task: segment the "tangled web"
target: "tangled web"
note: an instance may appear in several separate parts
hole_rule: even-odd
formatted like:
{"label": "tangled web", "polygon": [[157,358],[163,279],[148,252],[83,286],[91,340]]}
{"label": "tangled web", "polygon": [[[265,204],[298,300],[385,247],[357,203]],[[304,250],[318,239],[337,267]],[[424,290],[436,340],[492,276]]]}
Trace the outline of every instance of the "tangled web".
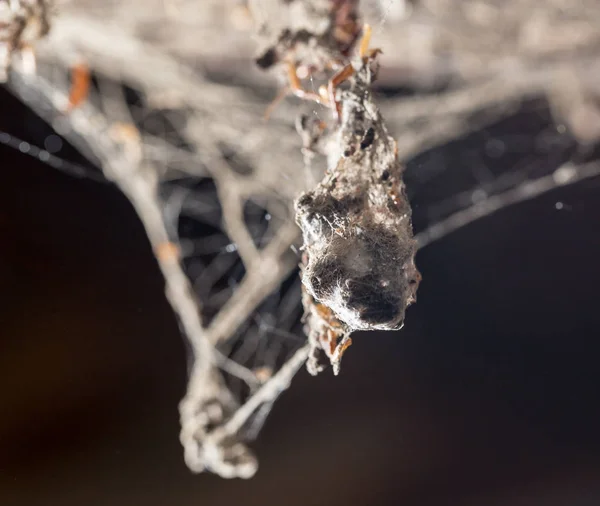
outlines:
{"label": "tangled web", "polygon": [[[87,172],[115,183],[130,200],[143,224],[165,280],[166,292],[190,349],[189,389],[180,405],[181,437],[187,465],[195,472],[210,471],[225,477],[251,477],[258,463],[245,443],[256,437],[274,403],[310,355],[300,320],[303,312],[298,272],[302,242],[294,214],[293,200],[320,182],[326,165],[302,147],[294,122],[299,115],[325,117],[331,110],[291,98],[280,101],[267,122],[262,117],[280,86],[254,67],[253,18],[246,1],[135,0],[107,2],[55,2],[48,36],[36,43],[37,73],[14,57],[7,86],[102,172]],[[488,214],[556,188],[599,175],[598,142],[600,135],[597,38],[598,14],[592,3],[557,1],[540,11],[535,0],[509,2],[464,2],[464,7],[448,1],[371,1],[304,0],[305,9],[355,4],[374,27],[373,43],[383,48],[376,100],[397,146],[397,157],[405,163],[404,180],[412,208],[416,243],[421,248]],[[61,159],[61,151],[40,150],[4,134],[0,138],[64,171],[77,172],[81,167]],[[93,78],[87,100],[72,108],[72,72],[83,63],[92,70]],[[285,19],[280,13],[299,1],[257,1],[262,22]],[[309,75],[308,89],[316,90],[322,76]]]}

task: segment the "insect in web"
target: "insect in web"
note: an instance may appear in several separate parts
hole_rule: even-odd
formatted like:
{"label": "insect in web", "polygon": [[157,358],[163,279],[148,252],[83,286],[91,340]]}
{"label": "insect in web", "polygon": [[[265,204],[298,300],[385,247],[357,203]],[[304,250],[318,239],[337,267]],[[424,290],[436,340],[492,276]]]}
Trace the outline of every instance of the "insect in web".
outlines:
{"label": "insect in web", "polygon": [[[388,132],[370,91],[371,84],[376,76],[376,51],[366,51],[363,38],[360,57],[346,72],[351,83],[348,90],[336,90],[336,101],[330,106],[340,109],[339,121],[332,130],[315,144],[328,158],[328,167],[324,178],[316,188],[300,196],[296,202],[296,219],[303,232],[304,252],[303,280],[306,329],[314,348],[307,366],[312,373],[319,372],[318,350],[322,350],[334,367],[334,373],[338,372],[342,355],[351,343],[349,333],[355,330],[395,330],[403,325],[406,308],[416,300],[416,293],[421,277],[415,266],[416,243],[413,238],[411,212],[402,178],[403,168],[397,157],[396,143]],[[370,32],[365,29],[366,39]]]}
{"label": "insect in web", "polygon": [[[371,86],[376,77],[378,49],[369,50],[371,30],[367,24],[360,30],[353,2],[329,2],[328,29],[319,33],[302,30],[284,30],[278,39],[257,61],[264,68],[274,65],[287,69],[290,90],[299,97],[319,102],[333,110],[333,120],[328,124],[316,118],[304,117],[297,124],[305,149],[326,156],[327,166],[323,180],[313,189],[300,195],[295,203],[296,220],[303,233],[303,260],[301,268],[305,327],[312,349],[307,366],[312,375],[320,372],[319,355],[324,352],[337,375],[342,355],[351,344],[350,333],[355,330],[395,330],[403,325],[406,308],[416,300],[416,293],[421,277],[415,266],[416,243],[413,238],[410,208],[402,179],[403,167],[398,159],[395,141],[389,134],[371,93]],[[319,93],[305,91],[300,85],[300,76],[324,69],[334,73]],[[338,19],[352,19],[347,44],[341,45],[335,34]],[[350,52],[358,44],[358,55],[354,58]],[[340,89],[341,83],[348,83],[348,89]],[[344,16],[337,11],[346,8]]]}

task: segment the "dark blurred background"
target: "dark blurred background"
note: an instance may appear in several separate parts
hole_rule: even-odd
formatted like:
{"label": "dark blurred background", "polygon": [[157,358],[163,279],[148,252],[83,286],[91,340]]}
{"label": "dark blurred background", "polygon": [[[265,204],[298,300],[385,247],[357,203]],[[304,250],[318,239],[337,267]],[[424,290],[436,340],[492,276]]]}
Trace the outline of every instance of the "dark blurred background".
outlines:
{"label": "dark blurred background", "polygon": [[[327,372],[314,379],[302,370],[278,403],[254,446],[261,466],[254,479],[229,481],[210,475],[192,475],[185,466],[179,441],[177,405],[185,390],[186,352],[175,320],[163,294],[163,283],[141,226],[131,206],[114,187],[69,176],[8,146],[0,146],[0,503],[7,506],[68,505],[338,505],[600,505],[599,329],[600,181],[590,180],[506,209],[462,229],[422,250],[417,259],[423,278],[418,303],[409,310],[406,327],[401,332],[357,335],[337,379]],[[0,129],[43,145],[49,128],[1,89]],[[461,146],[449,146],[413,161],[410,171],[426,170],[427,164],[446,165],[448,185],[460,178],[465,157],[481,152],[482,138],[475,136]],[[528,136],[531,121],[544,113],[518,114],[509,123],[497,126],[498,134]],[[432,188],[414,192],[416,228]],[[561,154],[548,156],[531,154],[533,164],[562,163]]]}

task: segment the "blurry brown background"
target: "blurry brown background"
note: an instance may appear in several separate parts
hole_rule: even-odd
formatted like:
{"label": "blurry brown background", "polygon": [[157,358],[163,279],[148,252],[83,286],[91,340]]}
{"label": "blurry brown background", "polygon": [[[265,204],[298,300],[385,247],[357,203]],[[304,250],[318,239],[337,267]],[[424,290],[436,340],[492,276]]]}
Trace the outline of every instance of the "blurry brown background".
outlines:
{"label": "blurry brown background", "polygon": [[[302,371],[278,403],[254,447],[262,464],[255,479],[228,481],[209,475],[192,475],[184,465],[178,434],[177,404],[185,391],[186,357],[176,322],[163,296],[162,281],[137,218],[124,197],[110,186],[73,178],[5,146],[0,146],[0,502],[6,506],[66,505],[353,505],[600,505],[600,443],[598,311],[600,184],[593,180],[505,210],[465,228],[420,252],[417,260],[424,277],[417,304],[409,310],[407,327],[399,333],[357,335],[338,379],[326,373],[314,379]],[[44,140],[31,114],[1,90],[0,130]]]}

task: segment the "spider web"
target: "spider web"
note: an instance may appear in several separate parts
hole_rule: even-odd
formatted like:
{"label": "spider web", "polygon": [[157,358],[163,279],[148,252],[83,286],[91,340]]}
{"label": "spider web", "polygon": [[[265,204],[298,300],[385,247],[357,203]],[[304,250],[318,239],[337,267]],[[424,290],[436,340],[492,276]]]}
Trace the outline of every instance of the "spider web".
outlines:
{"label": "spider web", "polygon": [[[223,423],[231,419],[283,370],[305,343],[300,320],[302,313],[298,272],[300,244],[292,209],[293,198],[323,176],[320,163],[304,164],[293,120],[302,112],[323,118],[329,113],[320,106],[291,99],[282,102],[267,123],[261,117],[276,91],[273,81],[253,69],[249,55],[242,65],[234,55],[250,40],[245,2],[206,2],[193,21],[188,1],[157,2],[154,7],[169,10],[168,20],[159,22],[151,7],[133,1],[103,5],[90,1],[66,7],[66,15],[53,28],[65,32],[39,53],[39,76],[33,81],[15,72],[11,88],[48,123],[24,141],[7,133],[0,134],[0,141],[70,174],[104,180],[100,167],[110,176],[110,162],[127,152],[131,140],[119,138],[106,154],[94,139],[113,137],[116,125],[134,125],[140,170],[152,170],[158,182],[158,201],[168,240],[179,247],[183,268],[217,364],[234,408]],[[460,222],[465,224],[497,209],[533,195],[529,193],[503,201],[504,195],[550,178],[549,190],[565,183],[555,176],[566,166],[586,166],[599,158],[597,141],[578,137],[579,128],[543,85],[549,78],[532,69],[522,82],[496,76],[454,79],[436,77],[425,81],[403,66],[402,57],[391,53],[387,75],[382,57],[382,75],[376,93],[391,134],[398,140],[399,155],[406,163],[405,180],[413,208],[413,219],[416,235],[424,245],[457,229],[447,226],[430,238],[427,232],[458,214],[476,210]],[[363,3],[365,16],[373,20],[373,44],[388,43],[421,3],[388,1]],[[60,113],[59,99],[69,93],[68,65],[71,53],[86,54],[95,72],[89,101],[70,117]],[[287,377],[277,392],[256,405],[236,432],[240,441],[255,438],[277,396],[292,376]],[[198,37],[193,48],[174,32],[178,30]],[[190,375],[193,379],[197,350],[189,346]],[[598,174],[597,164],[591,171],[581,171],[566,182]],[[96,17],[121,20],[112,28],[97,22]],[[500,198],[500,205],[486,212],[484,204]],[[121,67],[112,55],[119,54],[132,68]],[[309,88],[316,92],[321,83],[310,77]],[[557,201],[556,210],[568,209],[568,204]],[[220,44],[206,47],[219,33]],[[32,116],[23,121],[37,124]],[[83,22],[85,37],[78,31]]]}

